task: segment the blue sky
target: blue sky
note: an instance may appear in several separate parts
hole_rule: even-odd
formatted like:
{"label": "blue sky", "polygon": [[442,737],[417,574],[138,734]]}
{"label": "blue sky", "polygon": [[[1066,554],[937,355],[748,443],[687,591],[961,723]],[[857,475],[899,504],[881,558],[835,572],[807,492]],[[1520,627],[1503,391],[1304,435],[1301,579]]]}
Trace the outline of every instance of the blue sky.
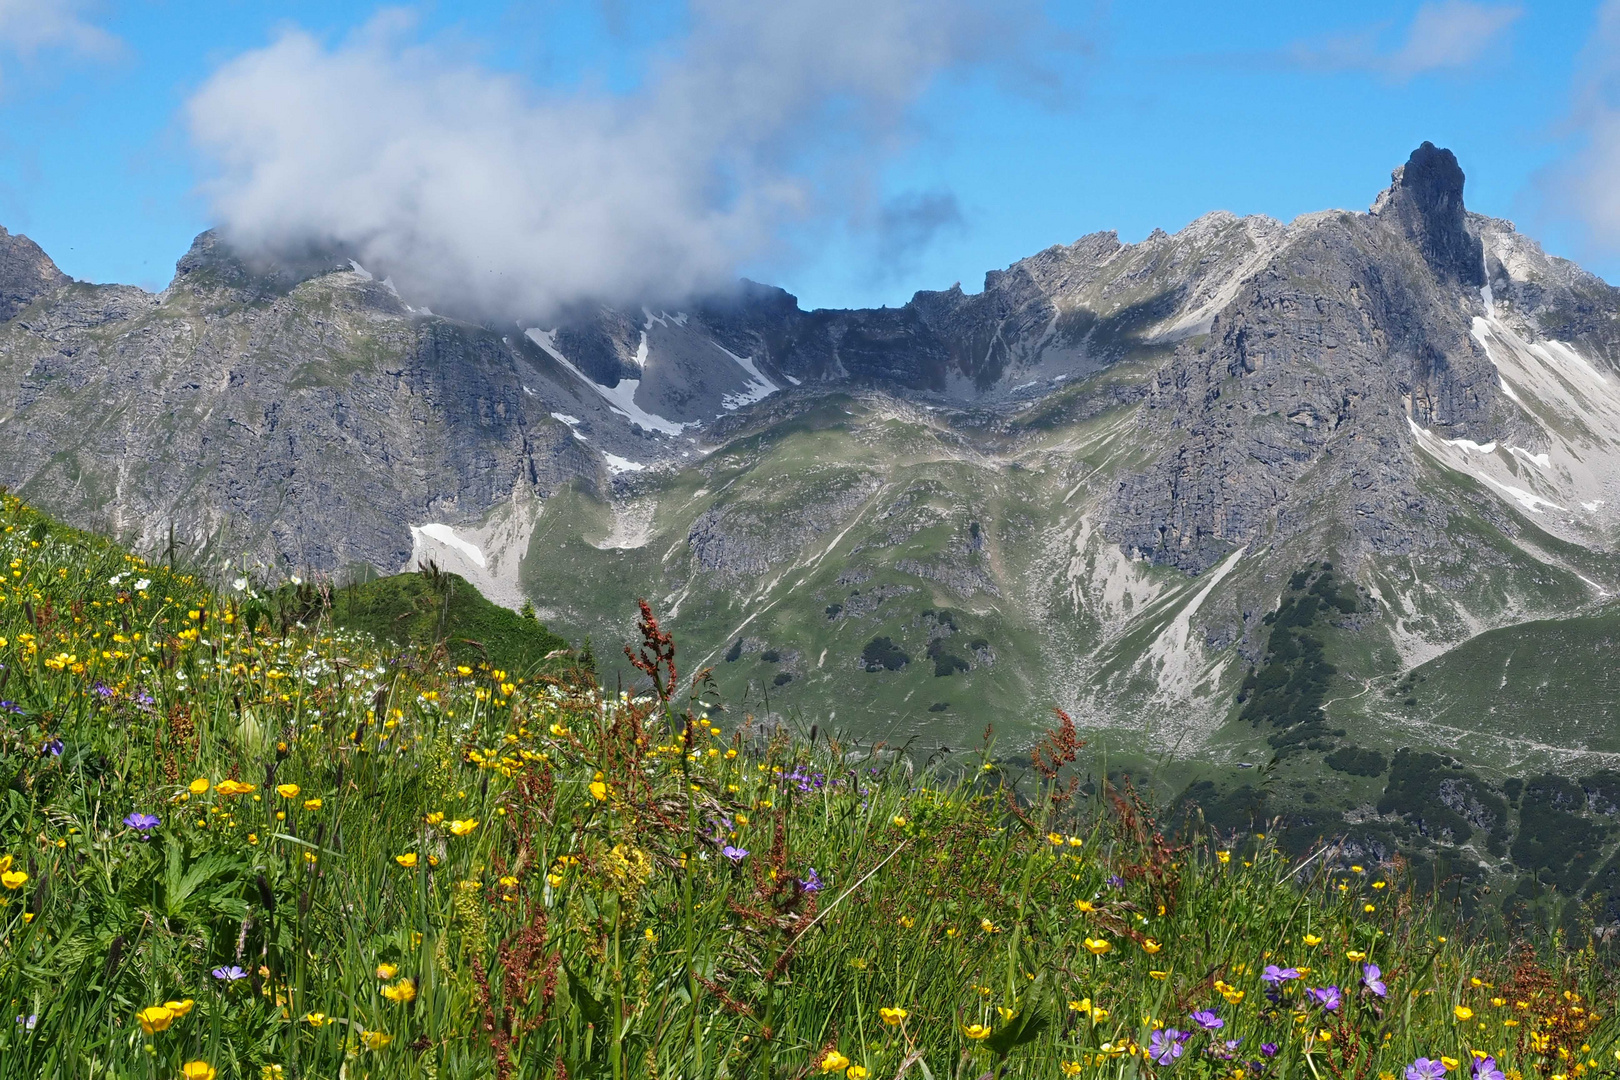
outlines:
{"label": "blue sky", "polygon": [[[1426,138],[1455,150],[1467,174],[1470,208],[1518,221],[1520,228],[1613,281],[1620,281],[1620,211],[1604,193],[1616,189],[1610,29],[1620,17],[1600,3],[1177,3],[996,5],[1027,37],[978,52],[957,39],[918,59],[908,81],[879,84],[858,68],[847,96],[838,82],[842,60],[820,63],[819,50],[844,46],[835,9],[803,40],[814,85],[782,91],[782,116],[740,116],[750,85],[725,90],[740,113],[715,119],[754,142],[744,164],[720,170],[736,190],[717,195],[678,182],[619,227],[601,216],[683,166],[711,181],[726,144],[691,152],[692,137],[638,136],[618,120],[613,138],[593,143],[595,116],[644,92],[670,115],[750,40],[726,35],[724,2],[699,15],[679,4],[468,1],[387,10],[372,3],[0,0],[0,224],[33,237],[74,277],[161,287],[196,232],[227,219],[258,238],[343,224],[358,204],[330,200],[331,177],[347,181],[357,162],[320,146],[354,142],[353,131],[396,125],[390,146],[432,156],[443,137],[408,138],[412,123],[434,132],[503,109],[535,130],[572,132],[535,159],[509,147],[490,152],[505,186],[489,195],[490,221],[419,221],[443,204],[408,193],[359,240],[391,269],[500,232],[501,208],[596,199],[567,231],[515,229],[527,250],[491,264],[490,276],[516,280],[508,302],[523,304],[536,245],[604,288],[674,288],[648,264],[681,264],[672,275],[742,273],[792,290],[806,306],[902,304],[916,288],[980,287],[984,271],[1101,228],[1132,241],[1217,208],[1284,218],[1326,207],[1365,209],[1413,147]],[[325,122],[323,103],[281,106],[278,82],[307,79],[350,115],[330,141],[302,135]],[[410,106],[394,107],[423,73],[450,67],[462,74]],[[387,171],[355,178],[361,211],[374,184],[384,192],[413,159],[396,157]],[[493,93],[493,105],[439,112],[459,85]],[[429,248],[379,240],[376,231],[444,232]],[[547,277],[535,302],[567,302],[567,286]],[[982,37],[985,10],[960,0],[965,25]],[[266,113],[291,116],[261,142]],[[476,131],[454,153],[479,161]],[[703,212],[711,197],[729,206],[717,223]],[[764,210],[731,212],[763,191]],[[626,173],[597,186],[589,169]],[[598,258],[600,247],[623,243],[620,258]],[[310,189],[295,200],[273,184]],[[748,34],[782,30],[763,21]]]}

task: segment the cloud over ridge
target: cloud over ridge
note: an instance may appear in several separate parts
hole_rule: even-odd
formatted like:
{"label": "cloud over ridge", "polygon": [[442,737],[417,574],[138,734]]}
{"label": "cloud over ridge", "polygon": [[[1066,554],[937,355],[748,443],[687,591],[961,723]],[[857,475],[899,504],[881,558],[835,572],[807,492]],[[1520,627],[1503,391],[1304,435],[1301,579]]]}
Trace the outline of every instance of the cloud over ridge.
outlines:
{"label": "cloud over ridge", "polygon": [[480,316],[539,318],[579,303],[668,300],[730,284],[740,263],[780,250],[785,230],[821,219],[844,220],[874,206],[879,167],[912,137],[915,105],[940,78],[1036,70],[1053,37],[1038,0],[817,0],[781,5],[739,0],[691,0],[689,34],[653,61],[639,90],[627,94],[542,90],[409,40],[398,16],[387,16],[333,47],[296,28],[222,66],[187,103],[189,131],[214,173],[204,189],[226,235],[239,246],[270,251],[327,242],[390,274],[407,297]]}

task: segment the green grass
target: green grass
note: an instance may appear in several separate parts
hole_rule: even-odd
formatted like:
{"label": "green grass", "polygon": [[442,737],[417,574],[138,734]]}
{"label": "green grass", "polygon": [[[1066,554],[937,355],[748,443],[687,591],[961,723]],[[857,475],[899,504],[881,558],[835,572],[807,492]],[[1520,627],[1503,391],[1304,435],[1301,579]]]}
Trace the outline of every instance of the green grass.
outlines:
{"label": "green grass", "polygon": [[[1613,1069],[1616,1033],[1606,955],[1544,934],[1517,953],[1474,939],[1454,908],[1435,901],[1397,866],[1353,866],[1330,851],[1296,860],[1259,832],[1201,833],[1195,817],[1176,847],[1160,838],[1133,796],[1083,782],[1072,728],[1053,731],[1033,772],[1020,778],[991,746],[924,765],[870,744],[803,739],[726,720],[679,675],[670,697],[606,697],[590,682],[537,679],[393,646],[319,618],[309,625],[248,619],[243,606],[94,538],[57,527],[8,497],[0,507],[0,852],[0,993],[16,1022],[0,1023],[0,1078],[181,1076],[378,1078],[585,1077],[909,1077],[1234,1075],[1240,1067],[1278,1076],[1395,1076],[1414,1058],[1489,1053],[1524,1077]],[[1169,1029],[1189,1032],[1173,1065],[1148,1059]],[[1295,965],[1303,976],[1268,993],[1265,965]],[[649,669],[669,659],[667,641],[645,626]],[[1381,966],[1389,997],[1361,988],[1365,962]],[[1305,987],[1342,989],[1336,1010],[1310,1003]],[[1219,1034],[1203,1033],[1189,1016],[1202,1008],[1219,1014]],[[162,819],[144,832],[126,821],[136,812]]]}

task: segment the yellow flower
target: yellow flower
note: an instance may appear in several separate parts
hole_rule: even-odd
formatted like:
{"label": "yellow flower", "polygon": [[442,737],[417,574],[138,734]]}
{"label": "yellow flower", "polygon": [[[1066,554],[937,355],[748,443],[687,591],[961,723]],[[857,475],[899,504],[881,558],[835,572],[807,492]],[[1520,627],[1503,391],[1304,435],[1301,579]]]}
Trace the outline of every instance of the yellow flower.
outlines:
{"label": "yellow flower", "polygon": [[1083,1070],[1082,1065],[1076,1061],[1066,1061],[1061,1061],[1060,1068],[1064,1076],[1078,1076]]}
{"label": "yellow flower", "polygon": [[196,1060],[185,1063],[181,1067],[180,1074],[183,1080],[215,1080],[217,1072],[208,1062],[201,1060]]}
{"label": "yellow flower", "polygon": [[606,801],[608,794],[608,790],[607,786],[603,781],[598,780],[592,782],[589,786],[590,793],[596,801]]}
{"label": "yellow flower", "polygon": [[162,1005],[146,1007],[137,1013],[137,1019],[143,1031],[148,1035],[166,1030],[176,1017],[173,1011]]}
{"label": "yellow flower", "polygon": [[1376,890],[1380,890],[1386,887],[1387,883],[1381,880],[1373,883],[1372,888]]}
{"label": "yellow flower", "polygon": [[1376,906],[1370,903],[1368,903],[1363,905],[1363,911],[1370,914],[1376,911]]}
{"label": "yellow flower", "polygon": [[1084,1013],[1089,1013],[1092,1008],[1092,1000],[1088,997],[1077,1001],[1072,999],[1068,1003],[1068,1010]]}
{"label": "yellow flower", "polygon": [[963,1032],[969,1039],[980,1040],[987,1038],[991,1033],[991,1029],[985,1025],[974,1023],[964,1027]]}
{"label": "yellow flower", "polygon": [[1090,913],[1095,911],[1095,907],[1089,900],[1081,899],[1076,901],[1075,906],[1077,910],[1083,913]]}
{"label": "yellow flower", "polygon": [[1460,1005],[1454,1007],[1453,1012],[1457,1020],[1462,1021],[1470,1020],[1474,1014],[1472,1009],[1466,1006]]}
{"label": "yellow flower", "polygon": [[1145,938],[1141,943],[1143,950],[1150,955],[1158,953],[1162,948],[1162,944],[1156,940],[1151,938]]}
{"label": "yellow flower", "polygon": [[366,1048],[374,1051],[381,1050],[392,1042],[392,1036],[377,1031],[362,1031],[361,1039]]}
{"label": "yellow flower", "polygon": [[323,803],[321,798],[317,797],[304,800],[303,806],[306,811],[311,811],[318,810],[322,807]]}
{"label": "yellow flower", "polygon": [[382,991],[384,997],[397,1003],[408,1003],[415,1000],[417,993],[414,983],[410,978],[405,978],[392,985],[384,987]]}
{"label": "yellow flower", "polygon": [[910,1015],[906,1009],[897,1006],[879,1008],[880,1017],[884,1023],[891,1025],[899,1025]]}
{"label": "yellow flower", "polygon": [[893,825],[898,828],[904,828],[907,824],[907,819],[900,815],[896,815],[891,819]]}
{"label": "yellow flower", "polygon": [[915,927],[915,919],[909,916],[900,916],[897,920],[897,924],[902,928],[909,929]]}
{"label": "yellow flower", "polygon": [[318,1028],[332,1022],[330,1018],[325,1014],[320,1012],[310,1012],[305,1015],[303,1020],[311,1026]]}
{"label": "yellow flower", "polygon": [[1367,954],[1362,951],[1352,950],[1345,954],[1347,959],[1353,962],[1360,962],[1366,959]]}
{"label": "yellow flower", "polygon": [[448,828],[455,836],[464,836],[469,834],[478,827],[478,821],[474,819],[454,819],[449,824]]}
{"label": "yellow flower", "polygon": [[846,1071],[846,1077],[850,1080],[865,1080],[869,1075],[868,1071],[865,1067],[858,1065],[851,1065]]}
{"label": "yellow flower", "polygon": [[190,793],[196,795],[201,795],[207,792],[211,785],[209,780],[205,777],[201,777],[192,781],[189,786]]}
{"label": "yellow flower", "polygon": [[26,872],[8,870],[0,874],[0,884],[9,890],[16,890],[28,881],[29,876]]}
{"label": "yellow flower", "polygon": [[1442,1055],[1440,1059],[1443,1066],[1448,1070],[1454,1069],[1459,1065],[1459,1060],[1457,1059]]}
{"label": "yellow flower", "polygon": [[987,933],[996,933],[998,930],[990,919],[986,918],[982,918],[980,924],[981,930]]}
{"label": "yellow flower", "polygon": [[1158,970],[1149,970],[1149,976],[1156,980],[1162,981],[1168,977],[1169,972]]}
{"label": "yellow flower", "polygon": [[1305,945],[1313,947],[1320,944],[1323,939],[1319,936],[1314,934],[1306,934],[1303,939]]}
{"label": "yellow flower", "polygon": [[1061,846],[1064,842],[1064,838],[1061,833],[1051,832],[1047,834],[1048,842],[1055,846]]}
{"label": "yellow flower", "polygon": [[830,1050],[820,1062],[820,1066],[823,1072],[830,1073],[843,1071],[851,1065],[849,1059],[836,1050]]}
{"label": "yellow flower", "polygon": [[1086,937],[1084,941],[1085,948],[1092,953],[1099,956],[1106,953],[1112,949],[1112,944],[1106,939]]}
{"label": "yellow flower", "polygon": [[404,868],[415,868],[418,863],[418,855],[413,852],[395,856],[395,861]]}
{"label": "yellow flower", "polygon": [[1231,857],[1231,853],[1228,849],[1227,851],[1217,851],[1216,854],[1220,863],[1225,864],[1229,864]]}
{"label": "yellow flower", "polygon": [[230,779],[219,782],[216,788],[217,792],[224,795],[233,795],[251,793],[254,789],[254,785]]}
{"label": "yellow flower", "polygon": [[192,1009],[194,1005],[194,999],[186,999],[179,1001],[168,1001],[164,1002],[164,1007],[168,1009],[174,1014],[175,1018],[179,1018],[188,1014]]}
{"label": "yellow flower", "polygon": [[277,794],[286,799],[294,799],[300,792],[300,788],[298,784],[291,783],[277,785],[276,790]]}

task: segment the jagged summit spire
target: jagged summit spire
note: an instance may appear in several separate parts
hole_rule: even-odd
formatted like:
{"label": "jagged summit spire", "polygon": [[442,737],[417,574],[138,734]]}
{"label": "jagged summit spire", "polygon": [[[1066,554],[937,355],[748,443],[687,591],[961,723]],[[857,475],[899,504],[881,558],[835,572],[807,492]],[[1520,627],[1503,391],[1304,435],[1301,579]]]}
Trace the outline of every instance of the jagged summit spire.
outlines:
{"label": "jagged summit spire", "polygon": [[41,248],[26,236],[10,233],[0,226],[0,322],[9,319],[42,295],[68,282],[69,278],[61,272]]}
{"label": "jagged summit spire", "polygon": [[1392,214],[1438,276],[1476,287],[1484,283],[1483,251],[1480,239],[1468,231],[1463,196],[1465,175],[1452,152],[1426,141],[1412,153],[1407,162],[1392,172],[1392,186],[1380,194],[1371,211],[1376,215]]}

